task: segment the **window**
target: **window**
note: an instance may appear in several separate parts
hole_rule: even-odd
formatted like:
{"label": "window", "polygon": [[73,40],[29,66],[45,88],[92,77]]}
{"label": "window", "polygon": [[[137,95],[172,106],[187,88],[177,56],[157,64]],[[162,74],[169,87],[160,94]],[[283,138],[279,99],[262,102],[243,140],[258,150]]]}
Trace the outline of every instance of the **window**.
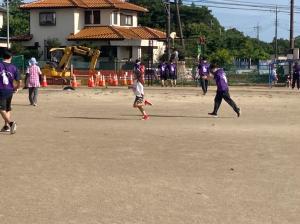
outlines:
{"label": "window", "polygon": [[126,15],[125,18],[125,25],[127,25],[131,26],[132,24],[132,16]]}
{"label": "window", "polygon": [[89,11],[85,11],[85,24],[88,25],[99,24],[97,25],[101,24],[101,17],[100,10],[87,10]]}
{"label": "window", "polygon": [[116,24],[114,25],[118,24],[118,12],[113,12],[113,24]]}
{"label": "window", "polygon": [[131,15],[127,15],[123,14],[122,16],[121,14],[121,25],[130,26],[134,25],[133,24],[133,16]]}
{"label": "window", "polygon": [[54,12],[44,12],[39,14],[39,21],[41,26],[55,26],[56,24],[56,13]]}
{"label": "window", "polygon": [[92,11],[85,11],[85,24],[93,24],[92,21],[93,17],[92,19]]}

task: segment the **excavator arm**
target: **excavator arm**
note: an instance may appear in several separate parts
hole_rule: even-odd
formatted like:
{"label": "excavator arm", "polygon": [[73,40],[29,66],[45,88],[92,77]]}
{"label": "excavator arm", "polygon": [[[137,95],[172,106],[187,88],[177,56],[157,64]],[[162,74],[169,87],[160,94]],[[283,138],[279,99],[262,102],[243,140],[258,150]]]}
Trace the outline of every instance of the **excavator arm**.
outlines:
{"label": "excavator arm", "polygon": [[61,77],[70,76],[70,72],[68,71],[71,60],[73,55],[78,55],[85,56],[90,58],[89,69],[89,71],[94,71],[96,67],[98,59],[100,55],[100,51],[96,49],[92,49],[87,47],[81,46],[67,46],[69,47],[61,48],[54,48],[50,50],[51,55],[56,53],[58,51],[63,51],[63,55],[59,61],[57,61],[58,65],[54,68],[49,68],[49,66],[44,69],[44,73],[45,72],[47,76],[59,76]]}

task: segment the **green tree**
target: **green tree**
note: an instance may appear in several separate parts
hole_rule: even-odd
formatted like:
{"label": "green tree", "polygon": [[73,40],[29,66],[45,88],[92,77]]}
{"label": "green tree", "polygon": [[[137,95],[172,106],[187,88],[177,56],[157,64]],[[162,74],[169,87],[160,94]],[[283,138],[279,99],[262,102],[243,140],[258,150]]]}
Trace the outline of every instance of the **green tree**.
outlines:
{"label": "green tree", "polygon": [[48,38],[46,41],[46,45],[49,49],[52,48],[57,48],[61,46],[61,44],[58,38]]}
{"label": "green tree", "polygon": [[34,57],[38,59],[42,56],[41,53],[39,53],[38,49],[30,49],[25,47],[20,43],[12,43],[11,47],[11,51],[16,55],[24,55],[25,60],[29,60],[32,57]]}
{"label": "green tree", "polygon": [[[190,5],[180,5],[181,18],[186,47],[185,55],[188,57],[197,57],[197,47],[199,36],[206,36],[206,44],[204,48],[206,56],[222,52],[222,49],[227,49],[231,56],[235,58],[251,59],[255,61],[268,58],[274,52],[272,44],[263,42],[246,36],[241,32],[236,29],[225,30],[207,7],[200,7],[193,3]],[[155,0],[151,1],[145,0],[129,0],[129,2],[143,6],[149,10],[149,13],[144,13],[139,19],[139,23],[144,26],[154,27],[162,30],[166,30],[166,17],[165,8],[161,0]],[[171,7],[172,19],[171,31],[175,31],[178,33],[178,27],[176,23],[176,18],[175,7],[172,3]],[[285,41],[279,41],[279,47],[280,51],[285,52],[286,50]],[[180,46],[179,41],[175,40],[175,46]],[[299,40],[299,46],[300,44],[300,38]]]}
{"label": "green tree", "polygon": [[[10,36],[15,36],[25,34],[29,34],[29,12],[25,10],[21,10],[20,7],[21,4],[24,4],[23,0],[10,0],[9,5],[10,11],[9,9],[10,27]],[[4,24],[3,27],[0,32],[1,37],[2,36],[7,36],[7,19],[5,16],[4,20]],[[6,3],[3,3],[3,7],[6,7]]]}
{"label": "green tree", "polygon": [[216,63],[217,65],[226,69],[228,69],[232,66],[233,62],[233,57],[227,49],[220,49],[213,53],[211,54],[209,58],[209,59],[212,63]]}

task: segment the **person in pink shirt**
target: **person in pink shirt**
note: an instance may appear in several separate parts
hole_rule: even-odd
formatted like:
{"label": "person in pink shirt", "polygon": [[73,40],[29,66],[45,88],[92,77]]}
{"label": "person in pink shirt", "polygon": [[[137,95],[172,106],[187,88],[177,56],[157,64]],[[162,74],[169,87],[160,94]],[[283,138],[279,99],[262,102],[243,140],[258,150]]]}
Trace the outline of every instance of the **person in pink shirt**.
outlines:
{"label": "person in pink shirt", "polygon": [[27,79],[27,86],[29,90],[29,97],[30,105],[37,106],[38,89],[40,86],[40,78],[39,80],[40,75],[42,75],[40,68],[37,64],[37,62],[35,58],[33,56],[29,61],[29,66],[26,73],[28,78]]}

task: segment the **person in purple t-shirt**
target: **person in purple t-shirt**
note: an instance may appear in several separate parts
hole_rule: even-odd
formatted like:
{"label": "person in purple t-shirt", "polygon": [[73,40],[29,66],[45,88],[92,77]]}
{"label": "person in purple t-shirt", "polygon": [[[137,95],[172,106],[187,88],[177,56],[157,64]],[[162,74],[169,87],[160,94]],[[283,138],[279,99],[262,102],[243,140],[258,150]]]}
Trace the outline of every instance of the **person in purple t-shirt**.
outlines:
{"label": "person in purple t-shirt", "polygon": [[236,103],[231,99],[229,92],[228,82],[227,81],[226,74],[223,69],[218,67],[217,64],[211,64],[210,67],[210,74],[209,76],[215,80],[217,86],[217,90],[216,95],[214,101],[214,108],[213,112],[208,114],[217,117],[217,113],[223,99],[231,106],[236,113],[238,117],[240,117],[241,111],[241,109],[237,107]]}
{"label": "person in purple t-shirt", "polygon": [[167,64],[165,60],[163,62],[162,60],[158,67],[159,68],[159,72],[161,81],[161,85],[162,87],[167,86],[167,85],[166,81],[168,80],[167,69]]}
{"label": "person in purple t-shirt", "polygon": [[171,87],[176,87],[177,83],[177,69],[176,64],[174,60],[170,60],[170,63],[168,65],[168,72],[171,84]]}
{"label": "person in purple t-shirt", "polygon": [[300,66],[298,62],[296,62],[293,68],[293,74],[292,85],[292,89],[294,89],[297,82],[297,88],[299,91],[300,87]]}
{"label": "person in purple t-shirt", "polygon": [[[2,129],[1,128],[1,132],[9,132],[13,135],[16,131],[17,126],[15,122],[11,120],[11,104],[13,96],[14,93],[17,92],[20,87],[20,75],[15,65],[11,64],[12,57],[12,53],[8,50],[5,50],[3,54],[3,62],[0,63],[0,112],[3,119],[5,123]],[[16,81],[16,85],[14,85],[14,81]]]}
{"label": "person in purple t-shirt", "polygon": [[198,67],[199,78],[199,82],[201,86],[203,91],[203,95],[206,95],[208,88],[208,80],[207,78],[209,74],[209,66],[210,66],[208,62],[207,61],[206,57],[203,57],[200,61]]}

